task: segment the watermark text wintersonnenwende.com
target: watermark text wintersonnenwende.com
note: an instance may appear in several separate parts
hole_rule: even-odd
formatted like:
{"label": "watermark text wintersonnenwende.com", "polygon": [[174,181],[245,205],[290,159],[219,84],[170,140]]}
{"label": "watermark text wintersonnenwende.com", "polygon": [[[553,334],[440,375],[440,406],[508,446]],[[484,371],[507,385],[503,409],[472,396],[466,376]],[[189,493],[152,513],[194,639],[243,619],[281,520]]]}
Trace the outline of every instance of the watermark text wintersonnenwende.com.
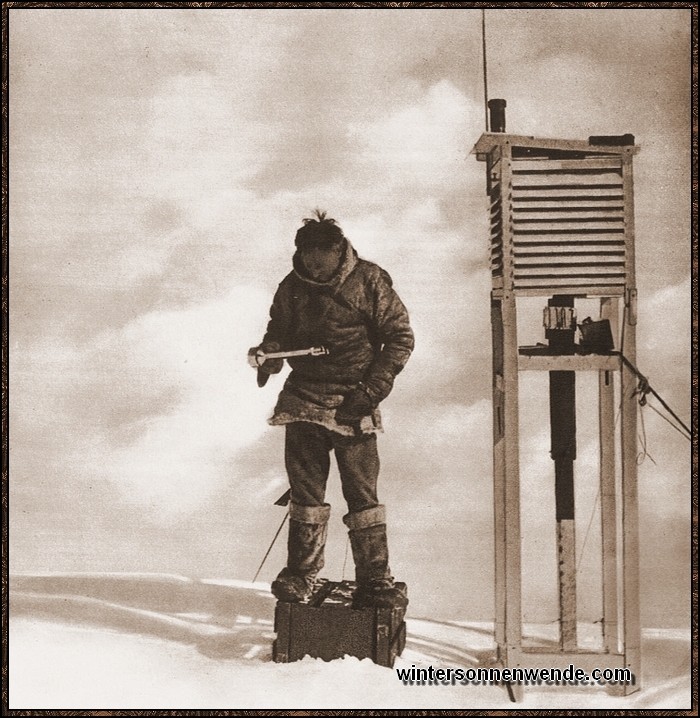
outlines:
{"label": "watermark text wintersonnenwende.com", "polygon": [[406,685],[474,685],[512,683],[527,685],[600,685],[635,684],[635,675],[628,668],[593,668],[590,673],[571,664],[565,668],[497,668],[493,667],[467,668],[434,668],[430,666],[426,668],[420,668],[413,665],[409,668],[396,668],[397,677]]}

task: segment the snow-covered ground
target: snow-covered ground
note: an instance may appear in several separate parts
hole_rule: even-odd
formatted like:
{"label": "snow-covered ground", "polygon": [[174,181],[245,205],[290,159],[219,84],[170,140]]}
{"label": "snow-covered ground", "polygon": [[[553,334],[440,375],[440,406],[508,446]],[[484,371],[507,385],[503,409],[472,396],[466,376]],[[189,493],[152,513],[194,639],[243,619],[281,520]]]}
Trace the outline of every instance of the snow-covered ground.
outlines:
{"label": "snow-covered ground", "polygon": [[[690,636],[687,631],[644,629],[642,645],[643,668],[642,689],[628,696],[612,696],[599,687],[523,687],[520,703],[513,704],[502,686],[446,685],[405,686],[394,670],[350,657],[329,662],[308,657],[296,663],[280,664],[271,662],[274,602],[266,584],[212,580],[193,580],[179,576],[144,574],[56,574],[39,576],[13,575],[10,584],[10,645],[9,704],[11,709],[254,709],[258,708],[439,709],[509,708],[526,709],[687,709],[691,707],[691,675]],[[488,661],[494,651],[492,625],[477,623],[442,622],[411,616],[409,605],[406,648],[394,667],[470,668]],[[551,641],[551,627],[527,628],[533,641]]]}

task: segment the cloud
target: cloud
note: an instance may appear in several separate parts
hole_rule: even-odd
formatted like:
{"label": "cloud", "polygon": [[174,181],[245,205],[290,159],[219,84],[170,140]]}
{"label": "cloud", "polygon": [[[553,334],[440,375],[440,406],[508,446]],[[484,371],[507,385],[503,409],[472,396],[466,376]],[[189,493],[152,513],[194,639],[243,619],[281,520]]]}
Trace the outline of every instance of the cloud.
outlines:
{"label": "cloud", "polygon": [[146,313],[124,327],[104,333],[78,351],[74,347],[34,349],[34,357],[22,356],[24,369],[15,368],[18,389],[24,390],[23,399],[12,403],[18,431],[30,432],[41,425],[28,381],[42,364],[41,380],[53,390],[46,393],[40,407],[47,424],[55,416],[64,416],[65,426],[51,450],[61,455],[60,441],[73,439],[64,451],[83,455],[82,473],[92,480],[99,476],[115,484],[125,502],[158,508],[157,516],[171,517],[181,511],[191,511],[207,499],[228,476],[231,460],[237,451],[259,438],[266,429],[265,418],[272,408],[258,396],[254,373],[246,363],[246,349],[260,337],[267,297],[258,286],[239,286],[217,301],[182,309]]}
{"label": "cloud", "polygon": [[351,124],[348,130],[361,147],[356,161],[360,169],[373,178],[381,171],[392,190],[421,187],[427,193],[453,183],[457,168],[461,167],[464,156],[463,142],[468,129],[473,123],[478,108],[448,81],[442,80],[428,88],[418,100],[369,123]]}

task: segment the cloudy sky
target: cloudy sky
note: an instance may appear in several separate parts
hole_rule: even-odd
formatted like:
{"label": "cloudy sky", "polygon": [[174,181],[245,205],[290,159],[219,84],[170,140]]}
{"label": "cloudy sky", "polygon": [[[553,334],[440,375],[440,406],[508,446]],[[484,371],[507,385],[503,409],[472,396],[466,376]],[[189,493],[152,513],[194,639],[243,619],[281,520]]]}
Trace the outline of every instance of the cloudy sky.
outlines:
{"label": "cloudy sky", "polygon": [[[385,266],[411,313],[418,347],[384,407],[380,498],[388,505],[393,572],[408,583],[415,615],[488,620],[493,600],[489,290],[484,169],[469,152],[484,129],[480,10],[282,10],[10,9],[10,193],[11,571],[152,571],[251,579],[285,511],[270,504],[285,490],[282,431],[266,425],[282,378],[259,390],[244,355],[262,337],[271,296],[290,265],[295,230],[316,206],[329,210],[363,257]],[[486,11],[490,97],[506,97],[509,132],[582,140],[593,134],[634,134],[642,149],[635,160],[640,370],[686,421],[690,412],[690,10],[511,10]],[[640,467],[643,617],[647,625],[685,625],[688,613],[690,445],[655,414],[644,411],[647,457]],[[523,380],[523,503],[525,514],[526,619],[554,619],[556,592],[552,476],[543,377]],[[586,586],[599,582],[594,385],[591,377],[579,378],[579,562]],[[345,557],[342,496],[334,479],[328,493],[334,507],[327,563],[328,577],[341,578]],[[272,580],[284,560],[284,541],[279,541],[260,577]],[[528,344],[541,339],[539,299],[524,333]],[[580,595],[583,613],[597,619],[600,602],[592,589]]]}

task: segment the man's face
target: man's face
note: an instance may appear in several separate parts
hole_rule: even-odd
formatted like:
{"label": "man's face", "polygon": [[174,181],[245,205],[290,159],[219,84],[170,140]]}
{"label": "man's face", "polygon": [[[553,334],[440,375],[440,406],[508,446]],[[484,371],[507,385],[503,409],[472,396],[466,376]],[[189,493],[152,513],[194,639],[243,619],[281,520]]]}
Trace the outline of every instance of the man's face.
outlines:
{"label": "man's face", "polygon": [[300,253],[303,265],[311,279],[318,282],[327,282],[333,277],[339,266],[342,253],[342,244],[328,248],[315,246],[303,248]]}

